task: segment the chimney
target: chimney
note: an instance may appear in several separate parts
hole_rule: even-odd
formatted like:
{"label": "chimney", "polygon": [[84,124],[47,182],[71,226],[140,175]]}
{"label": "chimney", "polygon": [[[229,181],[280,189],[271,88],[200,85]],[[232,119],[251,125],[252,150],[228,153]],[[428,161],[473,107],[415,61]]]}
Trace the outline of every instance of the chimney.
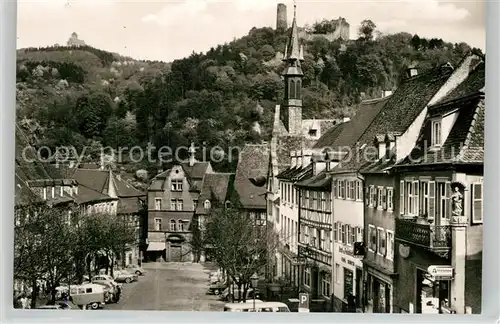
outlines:
{"label": "chimney", "polygon": [[196,161],[195,157],[196,149],[193,142],[192,142],[190,147],[188,151],[189,155],[189,165],[190,167],[194,166],[194,165]]}
{"label": "chimney", "polygon": [[391,95],[392,95],[392,91],[390,90],[385,90],[384,92],[383,90],[382,97],[383,98],[387,97]]}
{"label": "chimney", "polygon": [[290,153],[291,163],[291,168],[295,168],[297,166],[297,162],[296,153],[295,151],[291,151]]}
{"label": "chimney", "polygon": [[343,119],[343,123],[349,122],[350,120],[350,118],[348,117],[344,117]]}
{"label": "chimney", "polygon": [[302,150],[302,165],[303,167],[307,167],[311,162],[312,151],[308,149],[304,149],[306,150]]}
{"label": "chimney", "polygon": [[411,67],[407,69],[407,76],[408,78],[418,75],[418,71],[416,67]]}
{"label": "chimney", "polygon": [[296,154],[296,164],[298,167],[302,167],[303,166],[302,163],[302,152],[299,150],[297,150],[295,156]]}

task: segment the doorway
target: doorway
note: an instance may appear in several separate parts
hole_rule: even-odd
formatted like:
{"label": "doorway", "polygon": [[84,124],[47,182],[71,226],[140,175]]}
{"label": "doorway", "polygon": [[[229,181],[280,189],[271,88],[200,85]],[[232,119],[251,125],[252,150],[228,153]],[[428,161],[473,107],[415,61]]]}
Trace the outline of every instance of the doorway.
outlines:
{"label": "doorway", "polygon": [[173,262],[182,262],[182,250],[180,245],[171,245],[170,252],[170,261]]}
{"label": "doorway", "polygon": [[355,299],[357,308],[360,307],[362,299],[363,287],[363,280],[362,271],[360,268],[356,268],[356,277],[355,291],[356,297]]}

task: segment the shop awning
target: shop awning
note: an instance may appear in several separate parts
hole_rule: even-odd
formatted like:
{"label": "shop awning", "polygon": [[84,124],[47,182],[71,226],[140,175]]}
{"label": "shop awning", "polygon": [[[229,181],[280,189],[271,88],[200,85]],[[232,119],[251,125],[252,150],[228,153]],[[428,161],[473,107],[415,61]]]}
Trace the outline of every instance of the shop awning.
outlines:
{"label": "shop awning", "polygon": [[165,243],[163,242],[150,242],[148,246],[147,251],[161,251],[165,249]]}

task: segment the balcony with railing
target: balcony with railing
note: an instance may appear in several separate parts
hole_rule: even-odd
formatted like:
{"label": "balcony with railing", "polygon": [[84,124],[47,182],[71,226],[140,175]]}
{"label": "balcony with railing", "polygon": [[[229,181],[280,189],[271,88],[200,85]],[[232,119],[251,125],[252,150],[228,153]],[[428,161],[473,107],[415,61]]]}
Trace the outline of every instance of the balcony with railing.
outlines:
{"label": "balcony with railing", "polygon": [[396,218],[396,223],[395,234],[396,240],[409,244],[422,247],[435,252],[448,252],[451,247],[451,230],[449,225],[436,225],[429,222],[419,222],[415,219]]}

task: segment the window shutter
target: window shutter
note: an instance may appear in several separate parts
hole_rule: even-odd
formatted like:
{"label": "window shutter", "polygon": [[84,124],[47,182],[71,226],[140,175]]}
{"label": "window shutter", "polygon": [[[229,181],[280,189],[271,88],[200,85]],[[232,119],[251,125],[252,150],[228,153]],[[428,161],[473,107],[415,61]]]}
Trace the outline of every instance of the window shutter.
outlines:
{"label": "window shutter", "polygon": [[405,213],[405,197],[404,193],[405,189],[405,183],[402,179],[400,182],[400,189],[399,187],[400,195],[400,199],[399,204],[400,202],[400,212],[399,210],[400,215],[404,215]]}
{"label": "window shutter", "polygon": [[370,196],[371,186],[367,186],[369,187],[365,187],[365,204],[368,206],[370,202]]}
{"label": "window shutter", "polygon": [[336,197],[337,187],[337,180],[335,180],[337,179],[333,180],[333,197]]}
{"label": "window shutter", "polygon": [[430,218],[434,219],[435,217],[435,210],[436,190],[436,185],[435,181],[430,181],[428,184],[428,196],[429,194],[428,201],[428,218]]}
{"label": "window shutter", "polygon": [[472,222],[475,223],[482,223],[483,221],[483,184],[481,183],[476,183],[472,184]]}
{"label": "window shutter", "polygon": [[419,210],[419,183],[418,181],[414,181],[413,184],[414,203],[415,209],[415,215],[420,215]]}
{"label": "window shutter", "polygon": [[446,182],[446,207],[445,214],[444,214],[446,219],[450,219],[452,209],[452,205],[451,194],[452,194],[451,187],[451,182]]}
{"label": "window shutter", "polygon": [[382,206],[384,210],[387,209],[387,188],[383,188],[382,195],[382,205],[384,206]]}

